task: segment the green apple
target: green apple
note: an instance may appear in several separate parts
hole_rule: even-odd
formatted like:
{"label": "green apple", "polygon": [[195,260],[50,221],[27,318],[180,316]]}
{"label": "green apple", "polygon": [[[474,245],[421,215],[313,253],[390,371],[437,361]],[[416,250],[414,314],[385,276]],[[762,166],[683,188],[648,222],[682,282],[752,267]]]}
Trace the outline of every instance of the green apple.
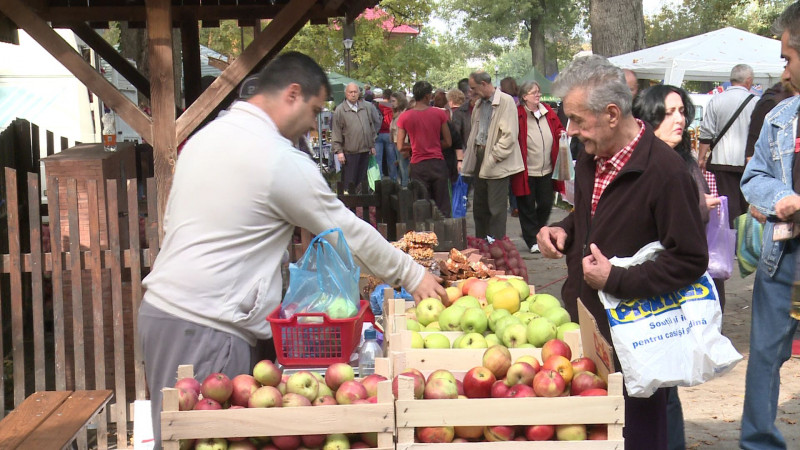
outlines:
{"label": "green apple", "polygon": [[520,303],[520,308],[518,312],[530,312],[530,309],[532,302],[528,300],[525,300]]}
{"label": "green apple", "polygon": [[534,345],[527,342],[526,343],[518,346],[517,348],[537,348]]}
{"label": "green apple", "polygon": [[509,283],[519,292],[520,298],[522,300],[526,299],[530,294],[530,288],[528,284],[524,279],[520,278],[510,278],[506,281]]}
{"label": "green apple", "polygon": [[434,298],[425,298],[416,306],[416,313],[417,319],[422,326],[427,326],[429,323],[437,321],[440,314],[445,308],[440,299]]}
{"label": "green apple", "polygon": [[507,287],[514,287],[506,281],[497,280],[489,283],[486,289],[485,295],[486,301],[487,299],[488,304],[492,304],[494,300],[494,295],[501,290]]}
{"label": "green apple", "polygon": [[494,310],[493,306],[488,304],[484,306],[483,305],[482,310],[487,318],[487,319]]}
{"label": "green apple", "polygon": [[544,317],[540,317],[532,320],[527,326],[526,333],[527,341],[540,349],[544,343],[556,337],[557,330],[555,325],[548,319]]}
{"label": "green apple", "polygon": [[506,326],[502,333],[501,338],[504,345],[509,348],[515,348],[527,342],[526,331],[526,326],[520,323],[516,323]]}
{"label": "green apple", "polygon": [[581,328],[578,323],[572,322],[567,322],[562,324],[557,327],[557,339],[563,340],[565,332],[573,330],[577,330]]}
{"label": "green apple", "polygon": [[496,326],[498,321],[503,318],[511,315],[509,311],[504,309],[499,309],[491,312],[488,318],[488,323],[491,330],[496,332],[497,330]]}
{"label": "green apple", "polygon": [[489,348],[485,339],[482,335],[478,333],[473,332],[471,333],[465,334],[459,343],[459,346],[453,348],[460,348],[464,349],[471,348]]}
{"label": "green apple", "polygon": [[459,348],[459,346],[465,335],[463,334],[462,334],[455,338],[452,344],[452,348]]}
{"label": "green apple", "polygon": [[497,322],[495,332],[502,340],[503,338],[503,332],[506,327],[510,325],[515,324],[521,323],[521,320],[516,317],[511,315],[502,318]]}
{"label": "green apple", "polygon": [[516,317],[518,317],[523,324],[526,325],[532,320],[535,318],[539,317],[539,316],[531,312],[518,312],[513,315]]}
{"label": "green apple", "polygon": [[478,333],[482,335],[488,328],[488,320],[484,312],[479,308],[469,308],[462,314],[460,322],[460,330],[466,333]]}
{"label": "green apple", "polygon": [[425,327],[422,331],[430,332],[433,331],[442,331],[440,327],[440,323],[437,321],[433,322],[432,322]]}
{"label": "green apple", "polygon": [[482,306],[479,300],[473,296],[467,295],[455,300],[454,305],[460,306],[464,308],[476,307],[480,308]]}
{"label": "green apple", "polygon": [[343,319],[353,317],[359,312],[354,302],[344,297],[336,297],[327,307],[325,311],[329,318],[334,319]]}
{"label": "green apple", "polygon": [[455,304],[443,310],[439,316],[438,322],[442,331],[460,331],[460,322],[462,317],[466,310],[464,307]]}
{"label": "green apple", "polygon": [[546,311],[554,307],[560,307],[561,305],[560,301],[555,297],[549,294],[536,294],[534,297],[534,302],[531,306],[530,310],[538,315],[543,316]]}
{"label": "green apple", "polygon": [[416,349],[424,349],[425,345],[424,340],[419,332],[413,331],[411,333],[411,348]]}
{"label": "green apple", "polygon": [[547,318],[557,326],[559,326],[563,324],[571,321],[569,314],[564,308],[560,307],[556,307],[548,310],[542,316]]}
{"label": "green apple", "polygon": [[497,335],[493,333],[486,335],[485,338],[488,347],[490,347],[496,345],[501,345],[502,343]]}
{"label": "green apple", "polygon": [[434,333],[427,335],[424,339],[425,349],[436,349],[451,348],[451,344],[449,339],[444,335],[440,333]]}
{"label": "green apple", "polygon": [[416,313],[416,307],[410,307],[405,310],[405,316],[408,318],[415,320],[417,320]]}
{"label": "green apple", "polygon": [[406,328],[411,331],[415,331],[417,332],[422,331],[422,327],[418,321],[411,319],[406,318]]}

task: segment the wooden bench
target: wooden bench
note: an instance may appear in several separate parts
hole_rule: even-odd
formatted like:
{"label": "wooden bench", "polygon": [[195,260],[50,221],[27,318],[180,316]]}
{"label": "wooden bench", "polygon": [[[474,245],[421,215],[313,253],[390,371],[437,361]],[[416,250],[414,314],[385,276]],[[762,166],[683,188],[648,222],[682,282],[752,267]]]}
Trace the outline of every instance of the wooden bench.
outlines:
{"label": "wooden bench", "polygon": [[65,448],[73,441],[80,431],[108,402],[112,396],[112,390],[80,391],[40,391],[29,396],[0,422],[0,449],[8,450],[19,449],[46,449]]}

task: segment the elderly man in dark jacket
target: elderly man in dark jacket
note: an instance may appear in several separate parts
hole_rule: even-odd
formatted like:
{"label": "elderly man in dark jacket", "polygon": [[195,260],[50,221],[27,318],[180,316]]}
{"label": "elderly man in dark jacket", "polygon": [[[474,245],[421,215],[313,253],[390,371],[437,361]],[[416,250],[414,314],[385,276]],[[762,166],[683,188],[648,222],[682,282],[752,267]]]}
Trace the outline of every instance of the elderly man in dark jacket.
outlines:
{"label": "elderly man in dark jacket", "polygon": [[[568,278],[562,289],[562,296],[567,309],[574,318],[577,313],[576,302],[579,297],[597,320],[603,335],[610,341],[610,329],[606,314],[598,296],[599,289],[620,298],[640,298],[669,293],[686,286],[700,277],[706,269],[708,260],[705,232],[698,207],[699,195],[695,184],[679,155],[653,134],[653,130],[631,115],[632,98],[622,71],[598,55],[576,59],[556,80],[553,91],[563,98],[565,112],[570,119],[569,134],[579,139],[585,146],[576,163],[575,210],[562,221],[541,229],[537,237],[541,254],[551,258],[567,257]],[[631,398],[625,393],[625,449],[666,449],[666,389],[662,388],[649,398]],[[665,249],[656,259],[630,268],[613,267],[607,258],[632,256],[645,245],[658,240]]]}

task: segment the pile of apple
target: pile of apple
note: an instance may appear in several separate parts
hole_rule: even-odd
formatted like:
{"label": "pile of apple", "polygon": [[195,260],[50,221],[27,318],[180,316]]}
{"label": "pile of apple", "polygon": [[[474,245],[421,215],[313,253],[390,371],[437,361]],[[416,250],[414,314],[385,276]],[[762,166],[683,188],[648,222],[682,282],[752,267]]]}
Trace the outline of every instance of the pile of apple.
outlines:
{"label": "pile of apple", "polygon": [[[265,360],[255,364],[252,374],[241,374],[231,379],[222,373],[212,373],[201,383],[193,378],[182,378],[174,385],[179,392],[179,411],[251,408],[301,407],[371,403],[377,403],[377,385],[388,378],[377,374],[372,374],[359,380],[355,379],[353,367],[344,363],[337,363],[328,367],[324,376],[312,371],[302,371],[287,375],[271,361]],[[194,449],[207,450],[292,450],[300,448],[334,450],[377,447],[377,433],[358,433],[353,435],[338,434],[296,435],[244,438],[210,439],[197,440],[194,444]],[[184,442],[181,448],[191,448],[191,442]]]}
{"label": "pile of apple", "polygon": [[[492,346],[483,353],[482,365],[470,369],[460,381],[448,370],[436,370],[426,379],[420,371],[411,368],[394,377],[392,390],[397,395],[399,375],[408,376],[414,378],[414,398],[419,399],[446,399],[556,397],[573,395],[586,396],[608,396],[606,382],[596,374],[596,364],[589,358],[583,357],[570,361],[572,355],[569,346],[561,340],[554,339],[545,343],[542,349],[542,363],[531,355],[522,356],[514,363],[508,348],[498,345]],[[485,426],[417,427],[416,438],[419,442],[430,443],[461,442],[482,440],[491,441],[530,440],[607,440],[607,425],[533,425],[529,426]]]}
{"label": "pile of apple", "polygon": [[[565,331],[579,328],[557,298],[548,294],[531,295],[528,283],[516,276],[483,280],[471,277],[459,285],[446,288],[449,297],[443,301],[436,298],[425,298],[416,306],[406,310],[406,327],[412,331],[412,348],[485,348],[499,344],[514,348],[534,347],[539,348],[547,341],[555,338],[562,339]],[[466,333],[451,343],[448,337],[436,331],[459,331]],[[420,331],[433,332],[423,338]]]}

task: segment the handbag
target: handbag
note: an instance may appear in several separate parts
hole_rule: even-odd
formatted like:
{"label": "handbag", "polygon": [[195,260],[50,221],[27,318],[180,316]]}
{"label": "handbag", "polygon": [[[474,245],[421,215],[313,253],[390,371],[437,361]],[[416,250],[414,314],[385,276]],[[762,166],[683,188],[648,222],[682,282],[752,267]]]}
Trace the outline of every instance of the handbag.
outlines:
{"label": "handbag", "polygon": [[728,214],[728,200],[726,196],[720,196],[721,203],[719,207],[711,210],[709,216],[709,220],[706,229],[709,259],[708,272],[713,278],[724,280],[730,278],[733,272],[733,262],[735,254],[736,240],[736,235],[734,230],[730,228]]}
{"label": "handbag", "polygon": [[763,229],[763,225],[754,218],[750,212],[741,215],[734,220],[734,224],[737,232],[736,251],[736,257],[738,264],[741,277],[745,277],[752,273],[756,270],[762,249]]}

